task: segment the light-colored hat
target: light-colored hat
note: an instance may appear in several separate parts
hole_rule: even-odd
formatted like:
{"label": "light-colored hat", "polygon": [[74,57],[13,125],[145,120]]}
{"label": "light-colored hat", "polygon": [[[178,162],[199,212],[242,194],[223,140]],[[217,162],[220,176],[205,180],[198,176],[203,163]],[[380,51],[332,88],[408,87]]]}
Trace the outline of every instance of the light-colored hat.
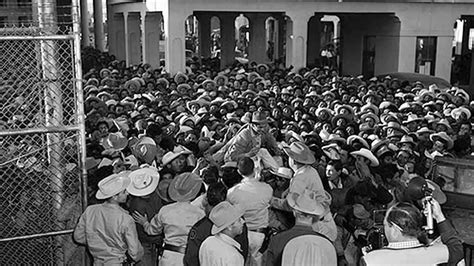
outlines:
{"label": "light-colored hat", "polygon": [[466,117],[466,119],[470,119],[471,115],[471,114],[470,110],[464,107],[459,107],[457,108],[456,108],[451,111],[451,115],[454,119],[458,120],[462,113],[465,113]]}
{"label": "light-colored hat", "polygon": [[294,142],[288,147],[284,147],[283,149],[288,156],[297,162],[304,164],[312,164],[316,161],[314,156],[310,149],[302,142]]}
{"label": "light-colored hat", "polygon": [[404,143],[409,143],[415,146],[416,144],[413,138],[413,137],[406,135],[404,135],[401,139],[399,143],[401,144]]}
{"label": "light-colored hat", "polygon": [[99,189],[96,194],[96,199],[106,199],[116,195],[124,190],[128,187],[130,183],[129,172],[123,171],[117,174],[113,174],[101,180],[98,184]]}
{"label": "light-colored hat", "polygon": [[366,140],[361,137],[357,135],[352,135],[347,138],[347,144],[350,146],[352,146],[355,140],[359,141],[364,147],[366,147],[368,150],[370,147]]}
{"label": "light-colored hat", "polygon": [[155,159],[158,152],[158,147],[157,147],[155,142],[152,138],[148,137],[141,137],[133,146],[131,150],[132,150],[132,154],[139,160],[148,164],[151,164]]}
{"label": "light-colored hat", "polygon": [[130,180],[130,184],[126,190],[132,195],[137,196],[145,196],[150,194],[155,191],[156,187],[157,187],[159,182],[160,176],[157,169],[153,167],[148,167],[139,169],[132,171],[129,175]]}
{"label": "light-colored hat", "polygon": [[276,170],[278,171],[271,170],[269,171],[273,174],[277,176],[282,177],[286,179],[291,179],[293,175],[293,171],[289,168],[285,167],[280,167]]}
{"label": "light-colored hat", "polygon": [[264,113],[258,111],[254,111],[252,115],[252,119],[251,122],[253,123],[260,124],[264,124],[268,123],[268,120]]}
{"label": "light-colored hat", "polygon": [[128,140],[121,132],[117,132],[115,133],[109,133],[105,141],[106,141],[107,145],[111,147],[112,149],[117,150],[119,151],[124,149],[128,144]]}
{"label": "light-colored hat", "polygon": [[237,206],[233,205],[227,201],[223,201],[212,208],[212,209],[209,215],[209,219],[214,223],[211,230],[211,234],[215,235],[234,223],[235,222],[242,217],[243,213],[244,213],[242,209]]}
{"label": "light-colored hat", "polygon": [[162,159],[162,163],[164,167],[166,165],[181,155],[187,155],[192,153],[190,150],[180,145],[177,145],[174,149],[173,151],[170,151],[165,154]]}
{"label": "light-colored hat", "polygon": [[370,166],[375,167],[379,165],[379,161],[378,160],[373,154],[370,150],[363,148],[358,151],[351,152],[351,155],[356,155],[364,157],[370,160]]}
{"label": "light-colored hat", "polygon": [[195,198],[199,192],[203,183],[202,179],[197,175],[193,173],[189,172],[185,172],[174,177],[169,186],[168,191],[169,197],[173,200],[179,202],[189,201]]}
{"label": "light-colored hat", "polygon": [[302,194],[294,193],[290,193],[286,198],[289,206],[298,211],[308,214],[316,215],[321,216],[325,213],[325,209],[323,205],[318,201],[316,191],[305,189]]}
{"label": "light-colored hat", "polygon": [[444,132],[438,132],[440,133],[435,133],[430,135],[430,140],[434,142],[438,139],[442,140],[447,143],[447,148],[448,150],[453,148],[454,143],[451,137],[449,136]]}

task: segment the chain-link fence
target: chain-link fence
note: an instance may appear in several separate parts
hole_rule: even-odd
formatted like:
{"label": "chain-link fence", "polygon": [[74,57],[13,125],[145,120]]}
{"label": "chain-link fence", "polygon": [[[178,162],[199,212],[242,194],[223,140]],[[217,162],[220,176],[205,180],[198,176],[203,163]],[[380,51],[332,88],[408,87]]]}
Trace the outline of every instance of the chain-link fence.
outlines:
{"label": "chain-link fence", "polygon": [[[85,205],[85,175],[83,169],[85,147],[83,117],[79,37],[79,18],[77,1],[73,1],[73,6],[57,6],[55,1],[33,1],[29,5],[20,0],[6,6],[10,20],[0,22],[0,202],[0,265],[43,265],[82,264],[84,250],[73,243],[71,233]],[[22,5],[16,8],[12,4]]]}

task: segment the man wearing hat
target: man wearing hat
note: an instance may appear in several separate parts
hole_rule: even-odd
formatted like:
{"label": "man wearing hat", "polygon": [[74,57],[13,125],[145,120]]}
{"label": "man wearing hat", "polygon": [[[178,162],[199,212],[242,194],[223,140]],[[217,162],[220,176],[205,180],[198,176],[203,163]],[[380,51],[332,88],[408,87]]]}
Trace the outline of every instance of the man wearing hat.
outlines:
{"label": "man wearing hat", "polygon": [[147,215],[143,215],[137,212],[132,215],[136,222],[142,225],[146,233],[150,235],[156,235],[164,233],[164,251],[160,261],[160,265],[183,265],[183,260],[186,247],[188,233],[193,225],[205,216],[204,211],[200,208],[191,204],[191,200],[195,199],[202,187],[202,180],[195,174],[189,172],[185,172],[173,178],[168,188],[168,196],[176,202],[162,207],[158,213],[148,223]]}
{"label": "man wearing hat", "polygon": [[89,206],[81,216],[77,225],[74,231],[73,237],[77,242],[88,246],[94,260],[94,265],[120,265],[127,261],[127,255],[135,261],[139,261],[143,255],[143,248],[139,240],[133,218],[119,205],[126,202],[128,194],[127,189],[130,183],[130,179],[127,172],[111,175],[100,181],[98,185],[99,189],[96,194],[96,198],[100,200],[105,200],[105,203]]}
{"label": "man wearing hat", "polygon": [[[214,223],[208,217],[213,208],[222,202],[226,200],[227,194],[227,187],[221,182],[216,182],[210,184],[207,190],[205,199],[203,202],[204,208],[207,216],[203,218],[193,225],[188,236],[186,251],[184,259],[184,266],[199,266],[199,250],[203,242],[210,236],[212,236],[211,231]],[[248,235],[245,223],[241,234],[235,237],[235,240],[239,243],[241,248],[240,252],[245,259],[248,253]]]}
{"label": "man wearing hat", "polygon": [[[127,189],[128,193],[132,196],[129,202],[129,209],[130,213],[134,213],[136,211],[148,217],[149,221],[159,212],[163,204],[159,196],[155,191],[158,185],[160,177],[157,169],[153,167],[148,167],[144,168],[138,169],[129,174],[131,182]],[[136,265],[155,265],[157,260],[157,248],[162,244],[162,236],[152,236],[147,234],[141,225],[136,224],[139,239],[144,248],[144,255],[141,261]]]}
{"label": "man wearing hat", "polygon": [[[297,237],[305,235],[312,235],[317,237],[317,241],[325,244],[329,243],[331,245],[320,245],[332,248],[321,250],[318,251],[326,256],[323,258],[325,262],[319,265],[336,265],[337,260],[335,248],[327,237],[313,230],[313,221],[321,219],[325,213],[325,207],[320,203],[318,194],[319,192],[306,189],[301,194],[297,193],[292,193],[288,194],[287,199],[289,205],[295,217],[295,224],[293,228],[278,234],[271,239],[267,253],[266,262],[267,266],[281,265],[283,252],[288,242]],[[318,252],[315,249],[314,252]]]}
{"label": "man wearing hat", "polygon": [[213,223],[211,232],[213,236],[208,237],[202,244],[199,253],[199,260],[201,265],[226,266],[230,265],[235,266],[244,266],[244,258],[240,252],[241,248],[239,243],[234,238],[242,233],[243,231],[244,220],[242,219],[243,211],[238,207],[233,205],[227,201],[223,201],[215,206],[210,213],[209,218]]}
{"label": "man wearing hat", "polygon": [[[326,211],[322,220],[314,220],[313,229],[325,235],[331,240],[335,240],[337,236],[337,229],[332,216],[329,210],[329,206],[331,202],[331,197],[324,189],[321,179],[317,170],[311,166],[317,161],[310,149],[302,142],[293,142],[290,146],[284,148],[285,153],[289,156],[289,164],[294,172],[294,175],[290,183],[288,193],[293,193],[302,194],[306,189],[319,192],[318,201],[324,206]],[[271,204],[273,207],[280,210],[292,211],[286,199],[281,199],[273,197]]]}
{"label": "man wearing hat", "polygon": [[221,150],[224,154],[224,162],[233,161],[238,161],[239,159],[247,156],[253,158],[257,165],[256,169],[258,172],[260,163],[261,161],[265,167],[276,170],[278,169],[278,165],[269,152],[269,150],[273,151],[277,153],[279,149],[273,136],[268,131],[268,120],[264,113],[257,111],[252,114],[251,122],[242,128]]}

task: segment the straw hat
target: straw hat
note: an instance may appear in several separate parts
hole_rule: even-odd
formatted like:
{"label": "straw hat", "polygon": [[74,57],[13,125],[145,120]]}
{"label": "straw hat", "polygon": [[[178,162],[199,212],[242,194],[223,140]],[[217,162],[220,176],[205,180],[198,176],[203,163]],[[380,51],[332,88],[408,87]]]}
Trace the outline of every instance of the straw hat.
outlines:
{"label": "straw hat", "polygon": [[129,172],[123,171],[117,174],[113,174],[101,180],[98,184],[99,189],[96,194],[96,199],[106,199],[116,195],[124,190],[128,187],[130,183]]}
{"label": "straw hat", "polygon": [[448,150],[453,148],[454,143],[451,137],[450,137],[444,132],[438,132],[440,133],[435,133],[430,135],[430,140],[434,142],[437,140],[439,140],[444,142],[447,144],[447,148]]}
{"label": "straw hat", "polygon": [[128,144],[128,140],[121,132],[117,132],[115,133],[109,133],[109,134],[105,140],[106,144],[113,149],[119,151],[124,149]]}
{"label": "straw hat", "polygon": [[325,213],[325,209],[323,205],[318,201],[316,192],[311,190],[305,189],[302,194],[294,193],[290,193],[286,198],[289,206],[298,211],[308,214],[316,215],[321,216]]}
{"label": "straw hat", "polygon": [[242,209],[234,205],[227,201],[223,201],[212,208],[208,218],[212,221],[213,225],[211,230],[211,234],[215,235],[234,223],[241,218],[244,213]]}
{"label": "straw hat", "polygon": [[275,175],[286,179],[291,179],[293,175],[293,171],[289,168],[285,167],[279,167],[276,171],[272,169],[270,172]]}
{"label": "straw hat", "polygon": [[159,182],[160,176],[157,169],[153,167],[146,167],[148,168],[143,168],[132,171],[129,175],[131,182],[127,189],[130,194],[136,196],[145,196],[150,194],[155,191],[156,187],[157,187]]}
{"label": "straw hat", "polygon": [[363,148],[358,151],[351,152],[350,154],[354,156],[356,155],[364,157],[370,160],[370,166],[375,167],[379,165],[379,161],[378,160],[373,154],[370,150]]}
{"label": "straw hat", "polygon": [[253,112],[251,122],[257,124],[267,124],[268,122],[268,121],[264,113],[258,111],[254,111],[256,112]]}
{"label": "straw hat", "polygon": [[190,150],[180,145],[177,145],[174,149],[173,151],[170,151],[165,154],[162,159],[162,163],[164,167],[166,165],[181,155],[187,155],[192,153]]}
{"label": "straw hat", "polygon": [[197,175],[193,173],[189,172],[185,172],[174,177],[170,184],[168,189],[169,197],[173,200],[179,202],[189,201],[195,198],[199,192],[203,183],[201,178]]}
{"label": "straw hat", "polygon": [[310,149],[302,142],[294,142],[288,147],[284,147],[283,149],[286,154],[295,161],[304,164],[312,164],[316,161],[314,156]]}

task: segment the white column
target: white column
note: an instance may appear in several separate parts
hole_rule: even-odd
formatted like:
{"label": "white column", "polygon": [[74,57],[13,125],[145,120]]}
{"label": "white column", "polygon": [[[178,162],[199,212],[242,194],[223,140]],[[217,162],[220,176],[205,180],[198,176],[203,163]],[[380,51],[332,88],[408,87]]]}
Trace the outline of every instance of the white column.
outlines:
{"label": "white column", "polygon": [[148,12],[145,18],[145,29],[146,49],[143,55],[144,60],[148,63],[154,68],[158,68],[160,63],[160,45],[161,23],[161,14],[157,12]]}
{"label": "white column", "polygon": [[102,0],[97,0],[93,1],[94,5],[93,4],[94,10],[94,29],[95,47],[101,51],[103,51],[105,47],[104,46],[104,36],[103,19]]}
{"label": "white column", "polygon": [[126,66],[128,67],[130,64],[130,55],[129,44],[128,37],[129,39],[128,21],[128,17],[129,13],[128,12],[124,12],[123,15],[124,19],[125,43],[125,54]]}
{"label": "white column", "polygon": [[148,63],[146,55],[147,48],[146,37],[146,17],[147,13],[146,11],[142,11],[141,13],[140,11],[140,20],[141,38],[141,44],[143,59],[143,63]]}
{"label": "white column", "polygon": [[306,10],[295,12],[287,12],[287,14],[291,19],[293,23],[291,40],[293,44],[288,48],[291,49],[291,65],[294,65],[293,71],[298,71],[301,67],[306,67],[307,61],[307,45],[308,25],[308,21],[315,12],[309,12]]}
{"label": "white column", "polygon": [[163,12],[164,25],[165,29],[165,37],[166,49],[165,58],[166,70],[171,74],[175,74],[178,72],[185,72],[185,28],[186,10],[178,9],[179,8],[173,9],[170,8],[168,11]]}
{"label": "white column", "polygon": [[82,34],[81,39],[81,43],[83,47],[86,47],[90,45],[89,38],[89,15],[88,11],[87,0],[81,0],[80,2],[81,22],[81,32]]}

